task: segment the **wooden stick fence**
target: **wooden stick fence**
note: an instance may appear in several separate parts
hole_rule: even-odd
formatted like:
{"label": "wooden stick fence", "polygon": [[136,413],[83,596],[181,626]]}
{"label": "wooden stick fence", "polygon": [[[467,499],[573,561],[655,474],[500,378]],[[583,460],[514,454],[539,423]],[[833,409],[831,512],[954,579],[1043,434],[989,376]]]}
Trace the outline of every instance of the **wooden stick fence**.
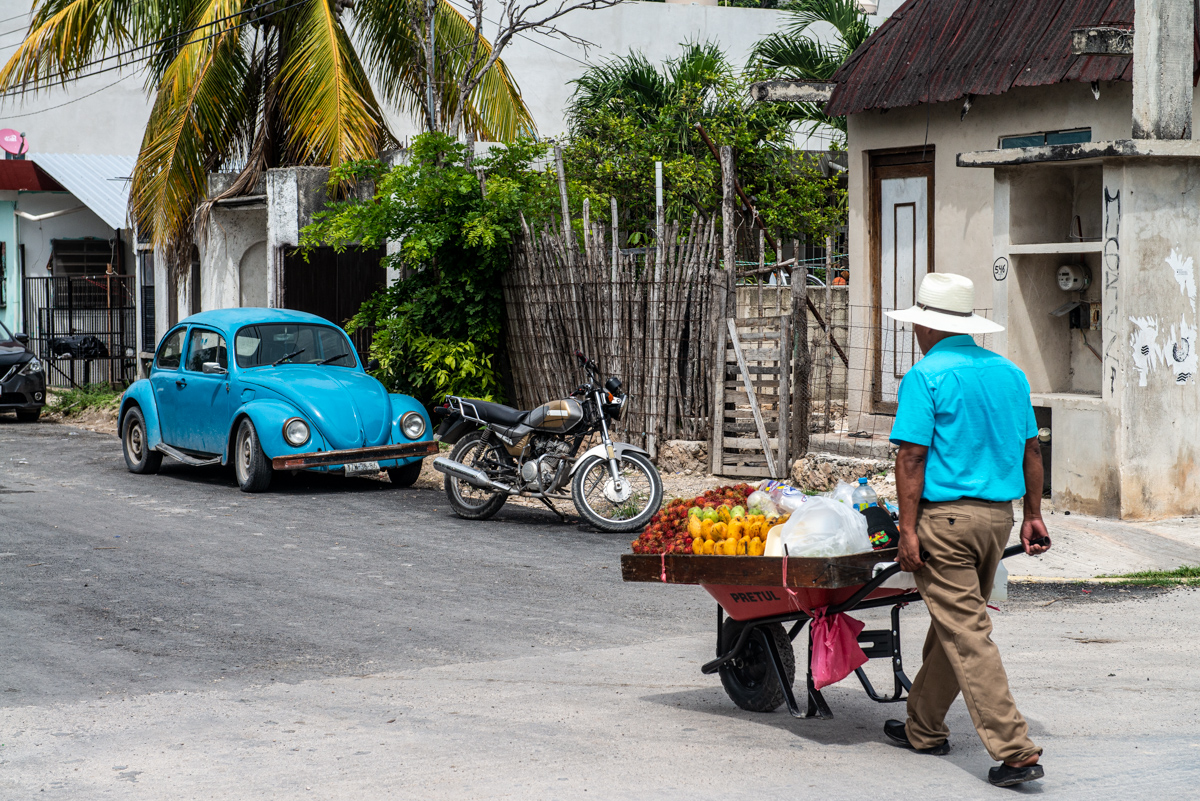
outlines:
{"label": "wooden stick fence", "polygon": [[656,452],[658,444],[667,439],[707,439],[711,430],[711,383],[715,322],[724,318],[713,302],[724,303],[715,221],[694,216],[689,225],[663,224],[657,247],[624,254],[617,246],[614,227],[592,221],[589,207],[585,216],[582,253],[568,225],[549,224],[535,234],[523,220],[524,236],[515,248],[514,263],[502,281],[507,314],[507,337],[517,405],[525,409],[567,394],[584,379],[573,353],[578,349],[597,361],[606,375],[619,376],[631,398],[619,427],[624,439]]}

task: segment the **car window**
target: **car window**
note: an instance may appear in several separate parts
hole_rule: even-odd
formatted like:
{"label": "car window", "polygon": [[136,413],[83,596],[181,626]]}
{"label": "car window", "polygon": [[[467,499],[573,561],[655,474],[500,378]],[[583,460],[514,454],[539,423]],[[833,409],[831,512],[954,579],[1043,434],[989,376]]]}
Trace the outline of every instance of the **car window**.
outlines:
{"label": "car window", "polygon": [[165,338],[160,346],[155,365],[160,369],[173,370],[179,369],[180,365],[184,339],[186,328],[181,328],[172,332]]}
{"label": "car window", "polygon": [[239,367],[247,368],[273,364],[281,359],[283,363],[329,365],[352,367],[357,366],[357,360],[350,342],[342,331],[331,326],[308,324],[264,324],[241,328],[235,337],[235,356]]}
{"label": "car window", "polygon": [[194,328],[189,343],[185,369],[201,373],[205,362],[217,362],[223,369],[227,369],[226,340],[219,334],[212,331]]}
{"label": "car window", "polygon": [[14,341],[14,338],[1,321],[0,324],[0,341]]}

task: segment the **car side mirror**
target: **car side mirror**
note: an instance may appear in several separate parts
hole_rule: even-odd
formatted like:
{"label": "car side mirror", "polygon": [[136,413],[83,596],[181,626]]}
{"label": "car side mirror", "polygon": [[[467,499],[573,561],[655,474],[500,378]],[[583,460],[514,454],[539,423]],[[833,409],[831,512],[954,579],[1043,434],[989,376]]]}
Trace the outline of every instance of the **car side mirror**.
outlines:
{"label": "car side mirror", "polygon": [[14,339],[23,345],[28,346],[30,339],[29,335],[25,333],[14,333]]}
{"label": "car side mirror", "polygon": [[381,367],[380,363],[378,359],[373,358],[368,360],[365,366],[367,371],[378,371]]}
{"label": "car side mirror", "polygon": [[202,365],[202,373],[209,374],[226,374],[227,370],[221,366],[219,362],[204,362]]}

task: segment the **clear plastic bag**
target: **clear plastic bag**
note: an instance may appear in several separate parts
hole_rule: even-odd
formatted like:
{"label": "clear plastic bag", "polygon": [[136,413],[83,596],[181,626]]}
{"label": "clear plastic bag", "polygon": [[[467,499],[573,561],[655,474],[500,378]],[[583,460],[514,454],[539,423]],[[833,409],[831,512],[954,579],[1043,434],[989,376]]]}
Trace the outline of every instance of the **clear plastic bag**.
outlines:
{"label": "clear plastic bag", "polygon": [[856,485],[847,483],[839,480],[833,491],[828,496],[831,500],[839,502],[851,507],[853,506],[853,495]]}
{"label": "clear plastic bag", "polygon": [[869,539],[866,519],[847,504],[821,497],[813,497],[799,507],[792,515],[783,528],[781,543],[787,555],[795,557],[831,557],[871,551],[872,547]]}

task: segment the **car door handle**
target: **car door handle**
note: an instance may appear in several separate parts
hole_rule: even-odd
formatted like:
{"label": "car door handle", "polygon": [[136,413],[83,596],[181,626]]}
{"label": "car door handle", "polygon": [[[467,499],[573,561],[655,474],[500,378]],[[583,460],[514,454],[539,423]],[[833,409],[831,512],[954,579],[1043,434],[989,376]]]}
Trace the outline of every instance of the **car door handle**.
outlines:
{"label": "car door handle", "polygon": [[187,383],[186,379],[181,378],[176,380],[175,383],[177,387],[182,388],[186,387]]}

